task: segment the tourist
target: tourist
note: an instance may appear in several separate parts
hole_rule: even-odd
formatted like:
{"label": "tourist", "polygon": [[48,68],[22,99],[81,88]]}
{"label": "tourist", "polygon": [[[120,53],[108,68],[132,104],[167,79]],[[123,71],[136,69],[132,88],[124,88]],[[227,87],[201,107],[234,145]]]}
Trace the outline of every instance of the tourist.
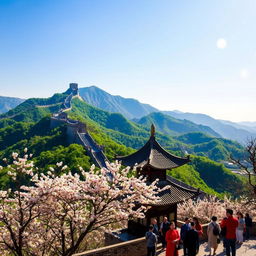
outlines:
{"label": "tourist", "polygon": [[151,220],[151,224],[153,227],[153,233],[156,234],[157,237],[159,237],[159,230],[156,218],[154,218]]}
{"label": "tourist", "polygon": [[160,230],[159,230],[161,235],[162,247],[162,249],[165,249],[166,247],[166,241],[165,239],[166,233],[169,229],[170,225],[170,223],[167,218],[168,217],[164,217],[163,221],[160,226]]}
{"label": "tourist", "polygon": [[191,228],[190,221],[190,219],[186,217],[185,219],[185,223],[181,226],[180,235],[181,239],[181,243],[183,243],[183,246],[184,256],[187,256],[187,249],[184,243],[185,238],[187,233]]}
{"label": "tourist", "polygon": [[252,227],[252,219],[247,212],[245,215],[245,223],[246,227],[245,238],[248,240],[250,237],[250,231]]}
{"label": "tourist", "polygon": [[194,222],[191,222],[190,225],[191,225],[191,229],[187,232],[185,237],[184,244],[186,246],[187,250],[187,255],[190,256],[194,256],[198,253],[199,249],[199,234],[197,230],[196,232],[196,226]]}
{"label": "tourist", "polygon": [[153,233],[153,226],[151,225],[149,226],[149,230],[150,231],[146,232],[147,250],[147,256],[155,256],[157,240],[157,237],[155,233]]}
{"label": "tourist", "polygon": [[198,218],[197,217],[193,217],[193,221],[195,224],[195,230],[198,232],[199,238],[203,235],[202,225],[200,224]]}
{"label": "tourist", "polygon": [[[221,230],[220,235],[223,239],[223,248],[226,249],[226,227],[221,227]],[[227,216],[226,218],[225,216],[223,220],[227,220]]]}
{"label": "tourist", "polygon": [[[217,222],[216,224],[217,218],[216,216],[212,216],[211,221],[211,222],[208,226],[207,230],[208,242],[208,246],[210,250],[210,255],[214,255],[216,255],[216,251],[218,246],[218,244],[220,241],[219,237],[221,229],[219,224]],[[213,254],[212,253],[212,248],[213,250]]]}
{"label": "tourist", "polygon": [[225,235],[226,241],[225,239],[226,247],[226,255],[229,256],[230,256],[230,248],[232,252],[232,256],[236,256],[236,229],[238,226],[238,221],[237,219],[233,217],[233,211],[232,209],[228,209],[227,208],[226,213],[227,218],[222,220],[221,224],[221,228],[226,228],[226,237]]}
{"label": "tourist", "polygon": [[243,234],[246,226],[245,225],[245,221],[243,217],[243,214],[240,212],[237,213],[238,223],[238,227],[236,229],[236,237],[237,243],[242,244],[243,242]]}
{"label": "tourist", "polygon": [[179,243],[180,237],[178,232],[175,228],[175,224],[174,222],[170,222],[170,227],[166,234],[166,239],[167,245],[166,252],[166,256],[178,256],[178,252],[177,247]]}

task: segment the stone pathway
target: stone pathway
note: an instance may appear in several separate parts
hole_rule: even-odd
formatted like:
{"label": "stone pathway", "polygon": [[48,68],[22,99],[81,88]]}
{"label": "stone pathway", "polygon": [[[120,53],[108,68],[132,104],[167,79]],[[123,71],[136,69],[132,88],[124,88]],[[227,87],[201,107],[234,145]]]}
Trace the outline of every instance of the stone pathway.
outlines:
{"label": "stone pathway", "polygon": [[[245,241],[242,246],[239,246],[237,247],[236,256],[256,256],[256,237],[255,237],[248,241]],[[204,243],[200,245],[200,250],[197,256],[208,256],[209,254],[209,250],[207,247],[207,243]],[[216,256],[226,256],[225,252],[223,252],[223,244],[221,243],[218,248]],[[162,252],[160,251],[156,254],[159,256],[165,256],[165,252]],[[183,256],[183,250],[180,250],[179,252],[179,256]]]}

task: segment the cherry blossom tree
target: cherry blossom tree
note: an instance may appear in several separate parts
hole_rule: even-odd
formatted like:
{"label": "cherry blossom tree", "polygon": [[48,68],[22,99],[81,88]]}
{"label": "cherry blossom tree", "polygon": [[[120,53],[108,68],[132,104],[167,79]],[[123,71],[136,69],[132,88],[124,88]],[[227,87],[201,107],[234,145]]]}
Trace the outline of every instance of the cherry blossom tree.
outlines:
{"label": "cherry blossom tree", "polygon": [[[141,178],[129,177],[130,168],[122,169],[118,163],[109,165],[107,169],[95,170],[94,166],[87,172],[81,169],[80,170],[81,175],[68,173],[61,176],[54,176],[54,169],[46,175],[42,175],[34,174],[33,162],[28,160],[28,156],[21,158],[15,153],[13,153],[14,161],[9,167],[9,175],[18,182],[18,177],[24,175],[31,176],[31,181],[34,185],[23,185],[17,186],[16,190],[0,191],[0,247],[1,255],[6,255],[13,254],[18,256],[29,255],[57,255],[68,256],[83,249],[83,244],[90,233],[95,232],[93,238],[97,241],[97,233],[104,232],[104,230],[110,228],[112,224],[121,222],[130,218],[143,218],[147,208],[143,206],[158,200],[157,194],[159,191],[155,185],[157,181],[150,185],[146,185],[145,180]],[[61,163],[57,163],[57,168],[63,168]]]}
{"label": "cherry blossom tree", "polygon": [[242,197],[235,200],[227,197],[221,200],[214,196],[209,196],[202,199],[194,200],[190,199],[178,205],[178,219],[183,220],[187,217],[197,217],[203,223],[209,223],[212,216],[216,216],[219,220],[226,216],[226,209],[228,208],[233,209],[234,213],[240,211],[244,213],[248,212],[254,218],[256,218],[256,212],[255,208],[252,204],[248,204],[248,199]]}

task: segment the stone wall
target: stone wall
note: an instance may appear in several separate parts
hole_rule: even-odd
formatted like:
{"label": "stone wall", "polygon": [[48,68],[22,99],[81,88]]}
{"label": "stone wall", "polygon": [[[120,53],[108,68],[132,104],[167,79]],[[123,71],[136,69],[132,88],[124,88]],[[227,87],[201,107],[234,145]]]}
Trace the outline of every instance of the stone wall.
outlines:
{"label": "stone wall", "polygon": [[54,117],[51,118],[51,123],[50,125],[51,129],[55,128],[61,125],[66,124],[67,126],[66,134],[67,136],[67,142],[70,144],[75,143],[83,145],[79,138],[77,134],[77,132],[85,132],[86,130],[86,125],[78,121],[69,119],[62,119]]}
{"label": "stone wall", "polygon": [[[118,236],[114,235],[114,233],[112,232],[105,232],[104,237],[105,235],[105,246],[107,246],[117,244],[123,242]],[[117,230],[120,232],[123,230]]]}
{"label": "stone wall", "polygon": [[138,239],[137,239],[112,245],[97,249],[88,251],[81,253],[75,254],[72,256],[143,256],[147,254],[146,247],[146,242],[145,238],[140,238]]}

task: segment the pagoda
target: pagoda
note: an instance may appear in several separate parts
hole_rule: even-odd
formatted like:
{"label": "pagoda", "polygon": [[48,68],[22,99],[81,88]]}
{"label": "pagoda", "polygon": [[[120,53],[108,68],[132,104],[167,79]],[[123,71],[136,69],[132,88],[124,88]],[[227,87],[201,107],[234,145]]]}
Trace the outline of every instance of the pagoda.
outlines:
{"label": "pagoda", "polygon": [[161,188],[168,186],[169,188],[158,194],[160,200],[154,204],[150,204],[151,208],[146,213],[146,218],[142,220],[141,219],[130,221],[128,225],[129,233],[133,233],[137,235],[144,235],[148,225],[150,224],[152,218],[156,218],[159,224],[162,221],[164,216],[167,216],[169,221],[177,221],[177,204],[187,199],[199,197],[201,193],[199,190],[192,187],[171,177],[166,174],[167,171],[181,166],[190,162],[189,156],[185,158],[176,156],[166,151],[157,141],[155,137],[155,128],[152,123],[151,130],[151,136],[144,146],[134,153],[130,155],[121,157],[121,156],[116,157],[117,160],[121,162],[122,165],[132,167],[136,169],[136,175],[146,177],[148,184],[158,179],[159,179],[157,186]]}

